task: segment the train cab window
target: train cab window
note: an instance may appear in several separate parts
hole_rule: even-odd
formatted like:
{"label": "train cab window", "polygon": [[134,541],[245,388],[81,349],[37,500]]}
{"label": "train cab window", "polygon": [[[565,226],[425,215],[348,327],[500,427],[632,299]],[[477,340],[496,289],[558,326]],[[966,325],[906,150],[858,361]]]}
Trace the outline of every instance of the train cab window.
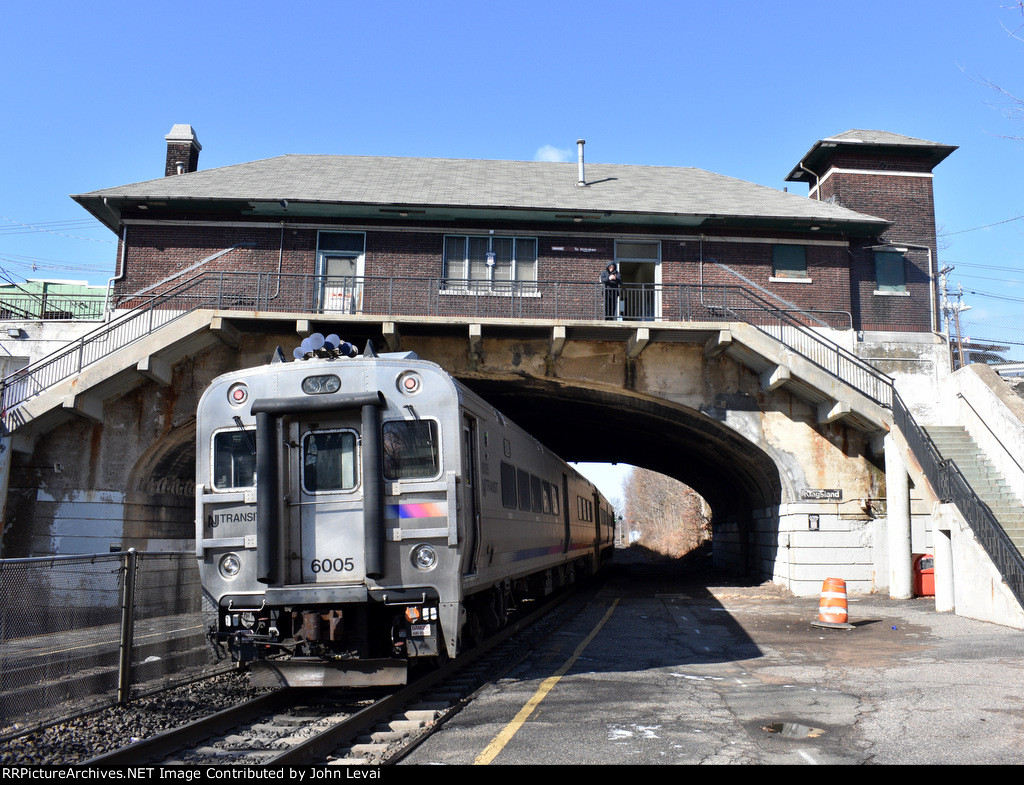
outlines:
{"label": "train cab window", "polygon": [[250,430],[231,430],[215,433],[213,440],[213,485],[216,490],[226,490],[255,487],[256,477],[255,434]]}
{"label": "train cab window", "polygon": [[308,493],[343,491],[354,489],[358,482],[357,465],[356,435],[351,431],[321,431],[306,433],[303,439],[302,472],[303,489]]}
{"label": "train cab window", "polygon": [[437,422],[429,420],[396,420],[384,422],[382,427],[384,475],[389,480],[419,479],[436,477],[440,470],[440,457]]}

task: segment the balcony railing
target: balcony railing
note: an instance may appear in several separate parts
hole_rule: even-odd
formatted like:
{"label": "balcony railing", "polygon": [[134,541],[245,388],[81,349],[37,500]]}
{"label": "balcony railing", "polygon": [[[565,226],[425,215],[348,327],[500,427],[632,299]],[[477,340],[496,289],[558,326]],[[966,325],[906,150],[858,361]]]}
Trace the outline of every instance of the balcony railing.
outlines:
{"label": "balcony railing", "polygon": [[98,320],[104,317],[106,302],[106,294],[95,294],[79,295],[47,293],[43,294],[9,293],[0,294],[0,320]]}
{"label": "balcony railing", "polygon": [[114,299],[116,318],[54,353],[2,380],[2,408],[11,430],[18,422],[7,415],[21,403],[171,321],[197,309],[337,315],[372,315],[392,317],[495,318],[530,320],[653,322],[746,322],[778,340],[820,368],[840,378],[883,406],[891,405],[892,379],[820,335],[821,322],[849,330],[849,315],[842,312],[782,310],[741,286],[641,284],[623,286],[610,298],[601,284],[567,281],[492,282],[430,278],[365,277],[351,278],[260,273],[206,272],[160,292]]}

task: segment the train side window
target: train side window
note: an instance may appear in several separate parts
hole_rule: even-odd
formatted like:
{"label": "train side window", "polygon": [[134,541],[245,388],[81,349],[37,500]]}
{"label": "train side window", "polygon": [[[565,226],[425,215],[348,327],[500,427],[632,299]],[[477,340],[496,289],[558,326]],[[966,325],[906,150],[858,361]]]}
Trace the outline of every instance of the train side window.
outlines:
{"label": "train side window", "polygon": [[505,462],[501,462],[501,494],[503,507],[514,509],[518,506],[517,495],[517,486],[516,469],[511,465]]}
{"label": "train side window", "polygon": [[306,433],[303,439],[302,474],[302,482],[304,490],[309,493],[351,490],[356,487],[358,480],[357,472],[356,435],[351,431],[322,431]]}
{"label": "train side window", "polygon": [[226,490],[256,487],[255,433],[251,430],[230,430],[216,433],[213,438],[213,487],[217,490]]}
{"label": "train side window", "polygon": [[440,470],[440,455],[437,422],[430,420],[395,420],[382,423],[384,476],[389,480],[422,479],[437,477]]}
{"label": "train side window", "polygon": [[530,478],[531,484],[532,510],[535,514],[543,512],[543,497],[541,479],[531,474]]}
{"label": "train side window", "polygon": [[550,483],[546,481],[542,481],[542,491],[543,513],[549,515],[553,513],[552,506],[552,487]]}
{"label": "train side window", "polygon": [[530,473],[517,468],[517,478],[519,502],[519,509],[525,511],[530,511],[532,506],[531,495],[531,488]]}

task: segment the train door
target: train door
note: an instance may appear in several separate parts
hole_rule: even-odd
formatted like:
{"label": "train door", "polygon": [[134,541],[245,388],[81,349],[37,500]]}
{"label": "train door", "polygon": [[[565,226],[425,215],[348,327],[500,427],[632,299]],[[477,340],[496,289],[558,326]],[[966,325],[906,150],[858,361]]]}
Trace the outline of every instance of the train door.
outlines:
{"label": "train door", "polygon": [[476,573],[477,567],[477,553],[480,536],[480,503],[477,470],[477,420],[467,414],[463,417],[462,446],[462,496],[460,503],[466,512],[464,518],[467,522],[465,536],[465,557],[463,565],[464,574]]}
{"label": "train door", "polygon": [[366,573],[364,546],[359,449],[359,422],[358,415],[349,418],[332,418],[330,422],[297,421],[291,425],[288,442],[297,446],[298,460],[291,463],[291,509],[289,539],[289,581],[300,583],[362,582]]}

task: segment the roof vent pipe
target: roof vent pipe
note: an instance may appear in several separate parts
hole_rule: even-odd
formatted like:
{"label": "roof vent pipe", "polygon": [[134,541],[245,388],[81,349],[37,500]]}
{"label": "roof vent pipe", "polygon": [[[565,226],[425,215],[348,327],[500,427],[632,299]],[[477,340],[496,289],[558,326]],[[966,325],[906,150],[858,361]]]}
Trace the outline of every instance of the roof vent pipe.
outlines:
{"label": "roof vent pipe", "polygon": [[578,153],[578,179],[577,186],[585,186],[586,184],[584,168],[584,150],[585,140],[581,139],[577,139]]}

